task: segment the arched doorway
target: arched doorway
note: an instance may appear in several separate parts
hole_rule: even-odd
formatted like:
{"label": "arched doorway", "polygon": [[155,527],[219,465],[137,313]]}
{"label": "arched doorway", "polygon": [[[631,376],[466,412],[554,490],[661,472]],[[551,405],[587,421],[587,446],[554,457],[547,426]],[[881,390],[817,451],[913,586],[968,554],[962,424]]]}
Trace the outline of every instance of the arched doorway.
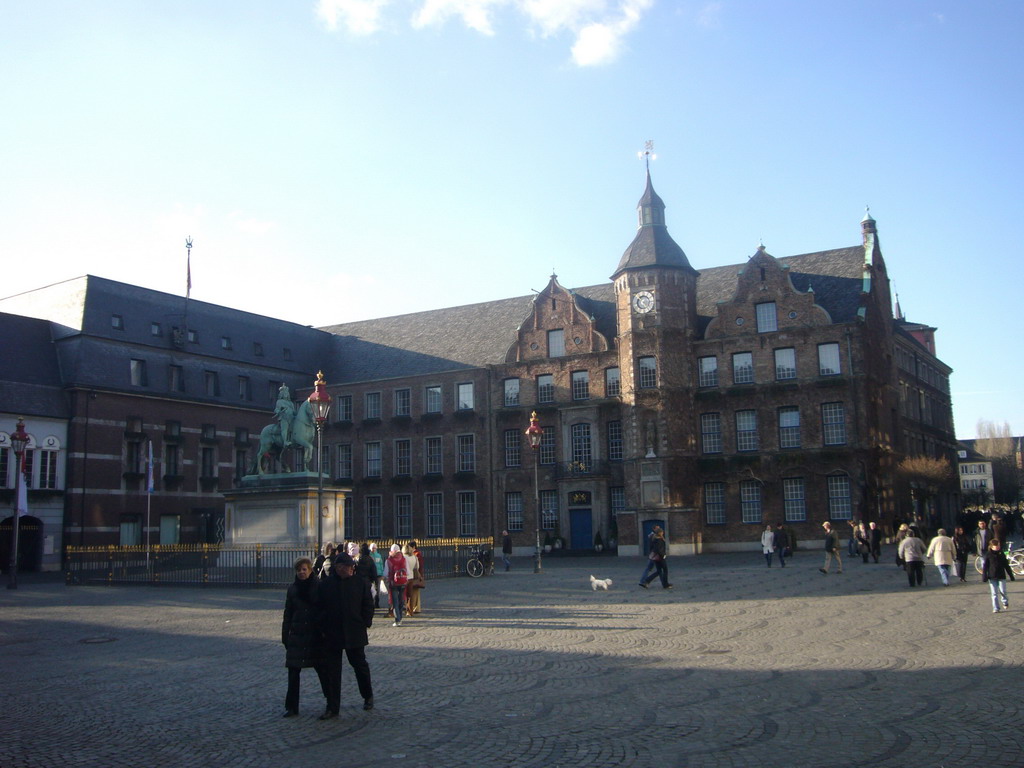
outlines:
{"label": "arched doorway", "polygon": [[[32,572],[40,570],[43,548],[43,522],[34,516],[24,516],[19,520],[18,553],[18,572]],[[9,570],[13,517],[8,517],[0,523],[0,568],[5,575]]]}

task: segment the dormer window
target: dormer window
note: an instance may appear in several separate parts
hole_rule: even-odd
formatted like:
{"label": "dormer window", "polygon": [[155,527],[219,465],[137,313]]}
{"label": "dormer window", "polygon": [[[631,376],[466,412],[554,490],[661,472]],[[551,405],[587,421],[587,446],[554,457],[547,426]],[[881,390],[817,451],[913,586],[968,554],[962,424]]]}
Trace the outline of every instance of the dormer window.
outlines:
{"label": "dormer window", "polygon": [[111,317],[111,325],[112,329],[119,330],[124,330],[124,325],[123,316],[119,314],[113,314]]}

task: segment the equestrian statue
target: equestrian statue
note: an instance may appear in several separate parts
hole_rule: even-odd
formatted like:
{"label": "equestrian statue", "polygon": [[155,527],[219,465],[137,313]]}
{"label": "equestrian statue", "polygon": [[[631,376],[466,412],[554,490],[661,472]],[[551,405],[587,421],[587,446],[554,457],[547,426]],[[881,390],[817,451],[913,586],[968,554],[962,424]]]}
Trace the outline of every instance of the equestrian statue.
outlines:
{"label": "equestrian statue", "polygon": [[260,434],[260,441],[256,460],[249,474],[267,474],[267,468],[275,458],[280,460],[284,473],[293,471],[285,458],[287,448],[301,448],[303,452],[303,471],[309,472],[314,450],[315,427],[311,407],[307,399],[297,407],[291,398],[290,391],[285,383],[279,389],[274,415],[275,422],[264,427]]}

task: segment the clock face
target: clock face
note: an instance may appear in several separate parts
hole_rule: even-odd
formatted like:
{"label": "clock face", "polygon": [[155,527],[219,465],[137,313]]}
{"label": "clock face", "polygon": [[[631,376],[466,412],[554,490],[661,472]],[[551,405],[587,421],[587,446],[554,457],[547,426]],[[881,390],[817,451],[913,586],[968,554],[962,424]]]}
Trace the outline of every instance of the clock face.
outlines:
{"label": "clock face", "polygon": [[648,313],[654,309],[654,296],[652,292],[648,291],[640,291],[632,298],[632,305],[635,312],[642,314]]}

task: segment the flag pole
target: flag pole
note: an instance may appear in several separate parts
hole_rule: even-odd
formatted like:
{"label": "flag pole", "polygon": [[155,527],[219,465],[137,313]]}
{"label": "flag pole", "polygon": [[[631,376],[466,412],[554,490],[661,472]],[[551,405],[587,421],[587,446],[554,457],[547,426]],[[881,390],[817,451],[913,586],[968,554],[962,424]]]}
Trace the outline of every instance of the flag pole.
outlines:
{"label": "flag pole", "polygon": [[152,440],[148,440],[147,489],[146,533],[146,563],[147,573],[149,572],[150,562],[150,541],[151,533],[150,529],[151,509],[151,498],[153,490],[153,451]]}

